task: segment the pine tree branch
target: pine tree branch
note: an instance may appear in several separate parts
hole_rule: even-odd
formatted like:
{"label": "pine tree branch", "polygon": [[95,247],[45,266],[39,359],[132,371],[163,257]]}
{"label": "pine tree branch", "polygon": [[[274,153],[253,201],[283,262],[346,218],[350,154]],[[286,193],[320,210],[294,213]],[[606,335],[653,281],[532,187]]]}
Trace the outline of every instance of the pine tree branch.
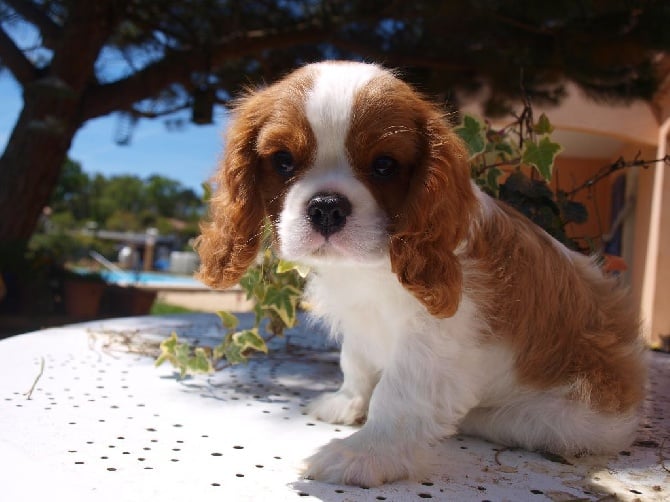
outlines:
{"label": "pine tree branch", "polygon": [[401,54],[396,51],[389,52],[385,52],[370,44],[363,43],[341,37],[336,37],[331,40],[333,45],[340,49],[346,50],[372,60],[383,62],[385,65],[393,67],[417,67],[438,70],[446,70],[458,72],[470,71],[475,68],[464,64],[457,64],[451,63],[439,58],[422,57],[415,54],[411,55],[405,55]]}
{"label": "pine tree branch", "polygon": [[172,84],[179,84],[189,89],[193,87],[192,76],[194,72],[208,72],[223,65],[227,61],[255,54],[270,49],[274,50],[323,41],[327,39],[329,33],[320,26],[310,26],[288,31],[256,31],[247,33],[241,36],[234,36],[223,42],[212,46],[208,55],[200,48],[194,48],[182,51],[169,51],[162,59],[123,79],[110,83],[97,85],[89,89],[85,97],[82,114],[84,120],[108,114],[119,109],[129,109],[136,102],[155,96],[159,91]]}
{"label": "pine tree branch", "polygon": [[130,0],[70,0],[69,5],[68,19],[64,26],[61,38],[50,65],[50,70],[52,74],[64,82],[78,93],[85,90],[92,79],[93,68],[100,52],[122,18],[123,10]]}
{"label": "pine tree branch", "polygon": [[142,118],[153,119],[171,115],[177,112],[185,110],[191,108],[191,103],[186,102],[158,111],[151,111],[141,110],[136,107],[132,107],[129,113],[134,117],[138,118]]}
{"label": "pine tree branch", "polygon": [[53,47],[55,41],[60,37],[61,31],[61,27],[55,23],[39,8],[32,2],[21,0],[4,0],[4,3],[11,7],[14,11],[27,21],[35,26],[40,32],[42,36],[43,42],[46,47]]}
{"label": "pine tree branch", "polygon": [[18,82],[23,86],[32,81],[37,76],[37,69],[18,46],[14,42],[12,38],[6,33],[4,29],[0,28],[0,59],[11,72]]}

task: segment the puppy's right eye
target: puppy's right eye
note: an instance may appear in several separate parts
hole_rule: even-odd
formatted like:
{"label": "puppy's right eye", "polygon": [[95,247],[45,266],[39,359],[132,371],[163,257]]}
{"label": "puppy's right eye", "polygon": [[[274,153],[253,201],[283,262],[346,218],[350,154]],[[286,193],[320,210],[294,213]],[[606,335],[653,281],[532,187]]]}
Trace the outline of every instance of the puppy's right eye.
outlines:
{"label": "puppy's right eye", "polygon": [[279,174],[285,177],[290,177],[293,173],[295,169],[294,160],[292,154],[289,152],[284,150],[280,150],[272,154],[271,161],[274,168]]}
{"label": "puppy's right eye", "polygon": [[393,177],[397,172],[399,168],[398,161],[392,157],[387,155],[382,155],[374,158],[372,165],[372,176],[378,179],[387,179]]}

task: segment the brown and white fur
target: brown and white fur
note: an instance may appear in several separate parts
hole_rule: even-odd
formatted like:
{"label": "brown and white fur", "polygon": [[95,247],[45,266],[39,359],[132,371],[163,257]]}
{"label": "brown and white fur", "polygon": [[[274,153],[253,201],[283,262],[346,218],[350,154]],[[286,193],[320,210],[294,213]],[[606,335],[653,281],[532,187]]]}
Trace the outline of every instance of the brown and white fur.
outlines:
{"label": "brown and white fur", "polygon": [[461,431],[504,444],[559,453],[612,452],[627,446],[635,433],[644,392],[645,368],[636,319],[617,280],[604,276],[591,259],[569,250],[515,211],[487,196],[472,184],[465,147],[447,125],[440,110],[384,68],[375,65],[349,62],[324,62],[303,67],[278,82],[241,99],[232,114],[225,155],[217,175],[210,222],[204,224],[198,246],[202,262],[200,278],[215,287],[231,287],[257,257],[264,217],[269,217],[275,229],[275,244],[282,257],[312,266],[307,295],[310,303],[342,341],[341,366],[345,378],[339,391],[324,395],[311,405],[311,414],[327,422],[365,425],[351,437],[331,441],[307,461],[306,476],[323,481],[370,486],[423,475],[423,459],[430,443]]}

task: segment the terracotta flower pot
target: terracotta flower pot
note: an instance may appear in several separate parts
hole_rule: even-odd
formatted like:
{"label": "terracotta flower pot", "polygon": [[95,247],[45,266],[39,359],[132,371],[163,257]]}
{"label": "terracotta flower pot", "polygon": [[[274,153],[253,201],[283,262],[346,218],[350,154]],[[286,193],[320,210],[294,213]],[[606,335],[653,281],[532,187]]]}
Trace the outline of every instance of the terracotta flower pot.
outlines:
{"label": "terracotta flower pot", "polygon": [[147,315],[150,311],[155,299],[157,295],[156,291],[133,287],[111,286],[106,290],[103,302],[103,308],[104,314],[111,317]]}
{"label": "terracotta flower pot", "polygon": [[64,282],[64,301],[65,309],[68,315],[79,318],[93,318],[98,315],[102,296],[106,286],[105,282],[99,282],[73,279],[69,279]]}

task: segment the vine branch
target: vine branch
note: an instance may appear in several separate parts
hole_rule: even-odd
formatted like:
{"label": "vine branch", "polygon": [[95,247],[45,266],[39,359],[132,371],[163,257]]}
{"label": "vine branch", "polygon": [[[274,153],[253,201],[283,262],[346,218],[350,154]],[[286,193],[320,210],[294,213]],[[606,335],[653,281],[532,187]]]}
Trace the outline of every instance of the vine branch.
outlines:
{"label": "vine branch", "polygon": [[642,167],[646,168],[653,164],[660,162],[662,162],[666,165],[670,165],[670,153],[661,158],[648,160],[644,159],[640,159],[640,151],[633,160],[627,161],[622,157],[620,157],[614,162],[606,166],[602,169],[592,178],[574,188],[566,194],[568,197],[572,197],[580,191],[586,188],[590,188],[595,185],[599,181],[620,170],[632,167]]}

